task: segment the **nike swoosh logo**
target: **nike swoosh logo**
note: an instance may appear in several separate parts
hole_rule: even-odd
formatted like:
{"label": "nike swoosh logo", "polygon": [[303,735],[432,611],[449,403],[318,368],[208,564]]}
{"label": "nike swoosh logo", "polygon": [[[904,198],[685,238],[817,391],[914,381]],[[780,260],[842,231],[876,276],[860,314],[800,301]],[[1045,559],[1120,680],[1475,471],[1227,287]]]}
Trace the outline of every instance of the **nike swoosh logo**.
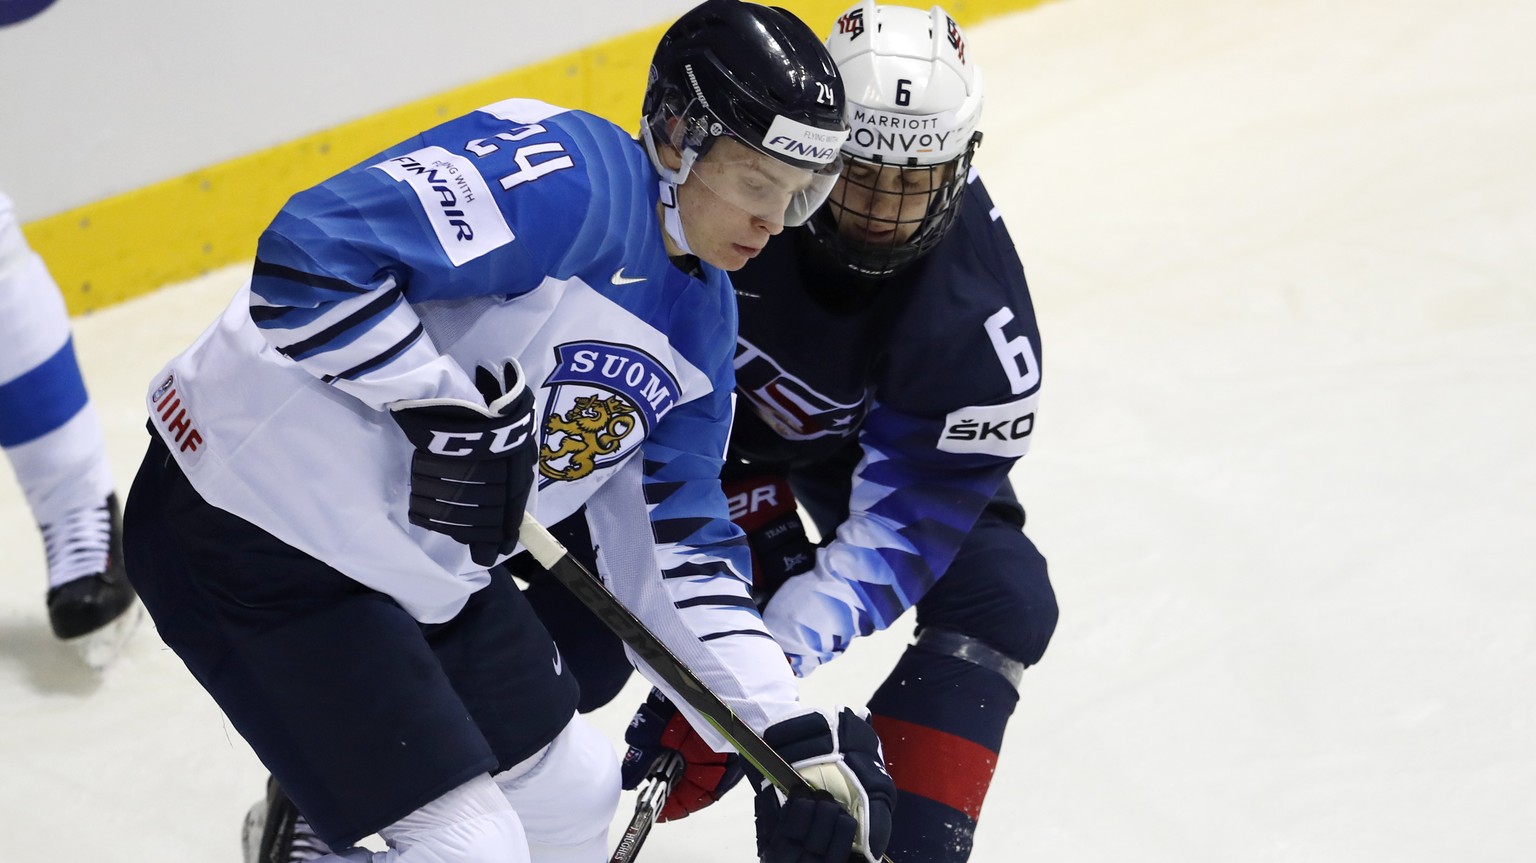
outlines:
{"label": "nike swoosh logo", "polygon": [[638,283],[646,280],[645,277],[630,278],[623,276],[624,268],[622,267],[614,273],[611,279],[611,283],[616,286],[620,286]]}
{"label": "nike swoosh logo", "polygon": [[562,658],[557,648],[553,661],[553,666],[555,674],[558,676],[562,673]]}
{"label": "nike swoosh logo", "polygon": [[738,296],[748,298],[761,298],[759,294],[753,293],[738,289],[734,289],[734,293]]}

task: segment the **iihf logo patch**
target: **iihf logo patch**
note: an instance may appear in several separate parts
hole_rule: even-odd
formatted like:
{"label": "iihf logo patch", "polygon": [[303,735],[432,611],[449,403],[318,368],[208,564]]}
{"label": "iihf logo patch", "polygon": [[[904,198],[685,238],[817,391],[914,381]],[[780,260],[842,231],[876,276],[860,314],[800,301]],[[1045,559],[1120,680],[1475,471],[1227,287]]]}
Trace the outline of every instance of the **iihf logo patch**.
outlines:
{"label": "iihf logo patch", "polygon": [[539,471],[548,482],[583,479],[597,469],[619,462],[648,435],[662,416],[677,402],[680,386],[670,372],[654,358],[633,346],[599,342],[574,342],[556,347],[557,364],[543,384],[550,391],[545,406]]}
{"label": "iihf logo patch", "polygon": [[155,390],[151,396],[150,401],[158,404],[165,395],[175,385],[175,379],[174,375],[169,375]]}
{"label": "iihf logo patch", "polygon": [[201,453],[205,439],[197,427],[190,413],[190,406],[184,403],[184,399],[176,383],[175,375],[170,373],[150,394],[148,405],[150,414],[167,445],[171,448],[183,454],[186,458],[195,460]]}

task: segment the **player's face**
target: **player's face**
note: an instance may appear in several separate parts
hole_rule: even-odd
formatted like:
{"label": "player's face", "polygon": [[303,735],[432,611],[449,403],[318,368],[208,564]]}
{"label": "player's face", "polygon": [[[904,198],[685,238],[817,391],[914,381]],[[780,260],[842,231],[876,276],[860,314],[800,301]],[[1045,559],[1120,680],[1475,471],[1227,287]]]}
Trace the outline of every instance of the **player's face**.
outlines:
{"label": "player's face", "polygon": [[804,193],[811,183],[811,173],[787,165],[728,138],[720,138],[694,166],[687,180],[679,189],[679,207],[687,240],[694,253],[707,263],[727,271],[738,270],[759,253],[771,237],[783,231],[786,212],[797,195]]}
{"label": "player's face", "polygon": [[934,196],[942,187],[953,167],[949,165],[905,168],[850,159],[826,203],[843,236],[869,246],[894,247],[906,242],[922,224]]}

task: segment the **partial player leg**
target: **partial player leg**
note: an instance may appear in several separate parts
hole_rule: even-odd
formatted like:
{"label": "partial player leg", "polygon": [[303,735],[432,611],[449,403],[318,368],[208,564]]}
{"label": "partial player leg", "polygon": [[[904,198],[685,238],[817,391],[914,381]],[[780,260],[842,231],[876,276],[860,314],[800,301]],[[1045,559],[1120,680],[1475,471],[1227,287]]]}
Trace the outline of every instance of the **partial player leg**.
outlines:
{"label": "partial player leg", "polygon": [[89,662],[98,667],[115,656],[139,617],[133,592],[122,571],[116,501],[101,425],[84,385],[74,352],[65,302],[40,259],[25,246],[8,201],[0,195],[0,444],[12,465],[44,540],[48,563],[47,609],[55,636],[77,644]]}
{"label": "partial player leg", "polygon": [[49,567],[50,588],[46,599],[51,627],[58,638],[75,646],[90,667],[102,670],[120,656],[143,616],[134,591],[127,579],[123,563],[120,516],[116,494],[109,494],[103,503],[77,510],[53,522],[41,525]]}
{"label": "partial player leg", "polygon": [[496,782],[522,820],[528,839],[532,863],[588,863],[607,859],[608,828],[616,812],[620,796],[619,766],[611,742],[578,715],[574,717],[559,737],[541,752],[495,777]]}
{"label": "partial player leg", "polygon": [[[1024,511],[1006,480],[973,527],[946,573],[917,604],[918,637],[868,703],[898,790],[897,814],[887,856],[901,863],[964,863],[970,856],[977,820],[990,783],[1007,723],[1018,701],[1019,672],[1040,660],[1054,631],[1058,613],[1044,558],[1023,532]],[[813,471],[798,471],[791,477],[796,496],[824,534],[846,518],[851,472],[862,451],[850,445]]]}
{"label": "partial player leg", "polygon": [[479,776],[379,831],[391,850],[367,854],[352,850],[342,857],[349,863],[481,863],[494,860],[509,863],[533,863],[528,851],[528,841],[518,816],[493,780],[487,776]]}
{"label": "partial player leg", "polygon": [[378,831],[389,849],[377,852],[356,846],[316,857],[296,856],[289,859],[311,863],[482,863],[493,860],[499,863],[536,863],[528,854],[528,843],[517,815],[489,776],[478,776]]}
{"label": "partial player leg", "polygon": [[[607,829],[615,813],[620,793],[618,765],[613,745],[576,714],[579,691],[573,665],[553,641],[524,594],[507,574],[494,570],[491,584],[475,594],[463,612],[447,624],[425,628],[434,652],[498,759],[494,780],[522,823],[533,863],[584,863],[606,859]],[[593,634],[607,631],[594,620]]]}
{"label": "partial player leg", "polygon": [[[432,842],[441,860],[527,859],[520,823],[489,776],[503,763],[478,726],[482,719],[460,698],[421,626],[394,602],[199,498],[161,444],[152,444],[127,502],[125,545],[129,571],[163,637],[213,697],[324,841],[334,848],[347,848],[366,835],[393,830],[409,860],[406,842]],[[520,754],[523,758],[550,742],[574,708],[573,690],[559,719],[548,731],[533,729]],[[473,623],[456,629],[454,620],[439,630],[466,651],[475,648],[483,627]],[[525,689],[534,703],[552,693]],[[492,675],[509,670],[498,662],[484,672]]]}
{"label": "partial player leg", "polygon": [[976,826],[1002,744],[1005,728],[1019,699],[1018,686],[1022,671],[1040,659],[1055,627],[1058,612],[1043,558],[1017,525],[993,508],[978,523],[947,573],[918,605],[919,636],[868,703],[900,796],[889,856],[904,863],[960,863],[969,859]]}
{"label": "partial player leg", "polygon": [[266,796],[251,807],[247,814],[242,833],[243,863],[304,863],[329,854],[331,849],[314,831],[307,821],[277,784],[276,780],[269,777]]}
{"label": "partial player leg", "polygon": [[[576,698],[576,682],[510,579],[499,573],[490,585],[473,595],[458,616],[446,623],[421,627],[436,657],[497,756],[497,764],[525,772],[552,751],[569,752],[572,745],[560,743],[576,734],[570,721]],[[248,850],[246,863],[298,863],[322,856],[326,847],[287,797],[270,782],[268,798],[252,807],[246,827],[248,849],[260,841],[261,857]],[[603,763],[586,766],[571,774],[583,777],[579,795],[566,795],[560,808],[564,812],[581,812],[583,794],[590,808],[600,808],[611,783],[613,798],[618,796],[613,748],[598,736],[601,752],[615,778],[609,783],[603,779]],[[561,799],[558,781],[547,788],[540,786],[530,799]],[[537,862],[542,825],[537,817],[530,832]],[[253,825],[262,817],[267,821],[264,833]],[[604,834],[612,813],[600,823]],[[554,743],[543,742],[559,734]],[[554,770],[555,779],[565,774]]]}
{"label": "partial player leg", "polygon": [[[620,640],[570,592],[525,553],[513,558],[506,566],[513,574],[529,583],[523,594],[558,646],[564,664],[580,684],[579,712],[587,713],[609,703],[622,689],[633,671]],[[561,543],[590,568],[596,569],[591,552],[592,542],[582,510],[549,529]]]}

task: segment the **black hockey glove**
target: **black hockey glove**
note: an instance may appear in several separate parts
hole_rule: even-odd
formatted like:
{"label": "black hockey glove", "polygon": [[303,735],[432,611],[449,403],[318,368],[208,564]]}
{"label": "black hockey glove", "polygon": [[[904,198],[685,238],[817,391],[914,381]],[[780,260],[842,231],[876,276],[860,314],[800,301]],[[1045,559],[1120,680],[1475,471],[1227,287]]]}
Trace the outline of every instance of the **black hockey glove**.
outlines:
{"label": "black hockey glove", "polygon": [[792,795],[786,799],[765,779],[754,776],[758,789],[755,807],[758,850],[762,863],[843,863],[860,860],[879,863],[889,841],[896,788],[885,767],[879,739],[867,719],[846,706],[835,712],[808,711],[790,717],[767,728],[763,740],[779,752],[816,791],[810,796]]}
{"label": "black hockey glove", "polygon": [[694,730],[687,720],[660,691],[653,689],[647,700],[639,709],[625,733],[625,740],[629,748],[621,764],[622,787],[627,790],[637,788],[657,760],[669,751],[679,754],[684,760],[683,772],[674,784],[657,820],[663,822],[682,818],[711,804],[742,779],[744,772],[743,760],[738,753],[716,753]]}
{"label": "black hockey glove", "polygon": [[753,597],[759,607],[763,607],[788,578],[810,570],[815,564],[816,546],[810,542],[797,510],[795,498],[787,480],[782,476],[759,475],[721,481],[727,497],[730,517],[747,535],[753,566]]}
{"label": "black hockey glove", "polygon": [[391,415],[415,448],[411,466],[411,492],[408,509],[409,523],[449,536],[468,545],[475,565],[488,567],[515,549],[523,513],[533,482],[539,443],[534,431],[534,395],[522,379],[520,366],[508,360],[498,374],[484,367],[476,368],[475,382],[487,404],[482,405],[459,399],[410,400],[391,404]]}

